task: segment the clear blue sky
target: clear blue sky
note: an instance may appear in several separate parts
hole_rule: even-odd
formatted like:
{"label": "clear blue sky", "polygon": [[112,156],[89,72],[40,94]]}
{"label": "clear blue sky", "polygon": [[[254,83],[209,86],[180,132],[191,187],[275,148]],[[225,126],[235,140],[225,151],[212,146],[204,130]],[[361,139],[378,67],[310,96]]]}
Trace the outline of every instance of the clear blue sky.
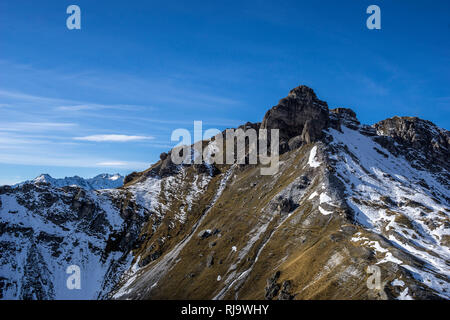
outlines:
{"label": "clear blue sky", "polygon": [[[78,175],[88,177],[103,172],[128,172],[146,168],[174,144],[170,140],[171,131],[177,128],[192,129],[194,120],[203,120],[205,129],[233,127],[247,121],[260,121],[265,112],[297,85],[307,84],[332,107],[352,107],[362,122],[370,124],[395,115],[420,116],[448,129],[450,102],[450,34],[450,1],[416,1],[412,0],[378,1],[353,0],[339,1],[194,1],[112,1],[70,0],[41,1],[3,0],[0,4],[0,184],[9,184],[32,178],[43,172],[59,177]],[[82,30],[67,30],[66,25],[66,7],[75,3],[81,8]],[[367,30],[366,25],[366,7],[375,3],[381,7],[381,30]],[[111,134],[121,135],[115,139],[128,141],[111,141]]]}

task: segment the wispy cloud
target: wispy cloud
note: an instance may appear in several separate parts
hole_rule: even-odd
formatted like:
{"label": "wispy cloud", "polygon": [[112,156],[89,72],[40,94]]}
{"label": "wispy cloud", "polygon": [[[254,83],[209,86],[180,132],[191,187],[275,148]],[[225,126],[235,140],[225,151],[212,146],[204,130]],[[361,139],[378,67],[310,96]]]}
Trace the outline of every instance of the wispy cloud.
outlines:
{"label": "wispy cloud", "polygon": [[62,102],[66,100],[61,99],[44,97],[40,96],[32,95],[26,93],[14,91],[6,90],[0,90],[0,97],[5,98],[26,101],[45,103],[52,102]]}
{"label": "wispy cloud", "polygon": [[63,111],[76,111],[93,110],[99,110],[100,108],[95,107],[97,106],[89,105],[73,105],[69,106],[60,106],[55,108],[56,110]]}
{"label": "wispy cloud", "polygon": [[9,131],[26,132],[45,131],[64,130],[71,129],[77,126],[77,123],[61,122],[12,122],[10,123],[0,123],[0,131]]}
{"label": "wispy cloud", "polygon": [[93,135],[82,137],[76,137],[72,139],[80,141],[101,142],[129,142],[138,141],[151,140],[155,138],[151,136],[149,136],[129,135],[115,134],[106,134],[102,135]]}
{"label": "wispy cloud", "polygon": [[100,162],[96,164],[97,166],[106,167],[125,167],[130,166],[129,163],[130,162],[118,161],[107,161],[103,162]]}
{"label": "wispy cloud", "polygon": [[70,104],[58,106],[54,110],[61,111],[69,111],[73,112],[80,111],[87,111],[110,110],[114,110],[131,111],[148,110],[155,109],[149,106],[125,105],[111,105],[91,103],[78,103],[74,102]]}
{"label": "wispy cloud", "polygon": [[35,166],[48,166],[78,168],[102,168],[103,171],[106,168],[120,168],[126,170],[143,170],[148,168],[152,164],[149,162],[130,161],[118,160],[113,160],[91,157],[85,157],[79,154],[70,154],[62,155],[49,153],[48,155],[38,154],[31,155],[28,153],[16,153],[12,154],[6,153],[0,153],[0,164],[28,165]]}

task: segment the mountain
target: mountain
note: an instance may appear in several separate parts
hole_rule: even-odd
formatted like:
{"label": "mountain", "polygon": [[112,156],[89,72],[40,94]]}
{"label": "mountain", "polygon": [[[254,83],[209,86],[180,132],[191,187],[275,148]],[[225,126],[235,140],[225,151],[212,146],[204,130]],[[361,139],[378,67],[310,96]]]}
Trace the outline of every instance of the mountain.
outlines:
{"label": "mountain", "polygon": [[[131,251],[137,243],[140,228],[149,215],[149,211],[129,200],[131,196],[126,190],[110,189],[97,191],[84,189],[77,186],[54,187],[50,184],[27,184],[15,187],[5,186],[0,187],[0,247],[1,251],[0,262],[0,299],[98,299],[106,295],[125,269],[129,267],[132,259]],[[67,290],[66,281],[69,276],[66,272],[69,265],[77,265],[81,270],[81,290]]]}
{"label": "mountain", "polygon": [[[171,151],[161,154],[159,161],[143,172],[134,172],[125,178],[123,187],[115,190],[84,190],[76,186],[59,188],[46,184],[26,184],[16,188],[0,187],[0,293],[2,298],[60,299],[65,298],[138,299],[448,299],[450,295],[450,192],[449,179],[450,133],[428,121],[413,117],[395,117],[370,125],[361,124],[353,111],[347,108],[330,109],[308,86],[298,86],[266,113],[261,123],[245,123],[240,129],[279,129],[280,154],[278,171],[272,175],[261,175],[262,164],[211,164],[207,162],[178,165],[172,162]],[[80,265],[82,274],[82,291],[67,290],[65,268],[72,264]],[[220,141],[219,135],[201,143],[209,151],[215,151]]]}
{"label": "mountain", "polygon": [[60,179],[56,179],[52,177],[48,174],[42,174],[34,179],[27,181],[14,185],[14,187],[21,186],[25,184],[35,184],[40,183],[49,184],[55,187],[60,188],[66,186],[78,186],[82,188],[87,190],[91,190],[112,189],[121,187],[123,185],[124,177],[119,174],[100,174],[92,178],[86,179],[79,177],[80,176],[67,177]]}

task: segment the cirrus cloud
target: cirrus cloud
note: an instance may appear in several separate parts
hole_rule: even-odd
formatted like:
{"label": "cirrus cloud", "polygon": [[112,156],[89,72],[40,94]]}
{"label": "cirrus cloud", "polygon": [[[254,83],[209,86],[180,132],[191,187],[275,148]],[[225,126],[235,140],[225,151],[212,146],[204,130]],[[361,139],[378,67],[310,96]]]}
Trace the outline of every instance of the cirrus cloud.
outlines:
{"label": "cirrus cloud", "polygon": [[151,136],[149,136],[129,135],[115,134],[103,134],[99,135],[93,135],[81,137],[76,137],[72,139],[80,141],[101,142],[127,142],[140,141],[151,140],[155,138]]}
{"label": "cirrus cloud", "polygon": [[103,162],[99,162],[95,164],[98,166],[105,167],[124,167],[129,165],[129,163],[128,162],[120,161],[107,161]]}

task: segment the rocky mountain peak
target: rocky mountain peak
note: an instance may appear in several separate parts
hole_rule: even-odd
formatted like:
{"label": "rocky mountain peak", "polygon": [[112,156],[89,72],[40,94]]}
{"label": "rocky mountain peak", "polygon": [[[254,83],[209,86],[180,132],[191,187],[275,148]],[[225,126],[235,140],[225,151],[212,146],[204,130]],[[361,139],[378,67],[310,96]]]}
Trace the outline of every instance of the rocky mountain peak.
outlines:
{"label": "rocky mountain peak", "polygon": [[304,85],[301,85],[295,88],[294,88],[289,92],[288,97],[303,99],[316,100],[317,100],[317,97],[313,89],[309,87]]}
{"label": "rocky mountain peak", "polygon": [[[437,164],[449,170],[450,168],[448,161],[450,157],[450,132],[433,124],[432,122],[415,117],[401,117],[395,116],[395,117],[383,120],[373,125],[380,137],[378,140],[385,147],[394,153],[398,153],[400,149],[411,162],[424,164],[431,169]],[[421,157],[419,154],[426,155],[426,158]]]}
{"label": "rocky mountain peak", "polygon": [[328,126],[329,114],[327,103],[318,99],[313,90],[306,86],[302,85],[293,89],[289,92],[288,96],[280,100],[278,104],[269,110],[265,115],[261,124],[262,129],[280,129],[280,152],[282,153],[288,150],[299,146],[304,143],[310,143],[316,141],[322,137],[322,130]]}

